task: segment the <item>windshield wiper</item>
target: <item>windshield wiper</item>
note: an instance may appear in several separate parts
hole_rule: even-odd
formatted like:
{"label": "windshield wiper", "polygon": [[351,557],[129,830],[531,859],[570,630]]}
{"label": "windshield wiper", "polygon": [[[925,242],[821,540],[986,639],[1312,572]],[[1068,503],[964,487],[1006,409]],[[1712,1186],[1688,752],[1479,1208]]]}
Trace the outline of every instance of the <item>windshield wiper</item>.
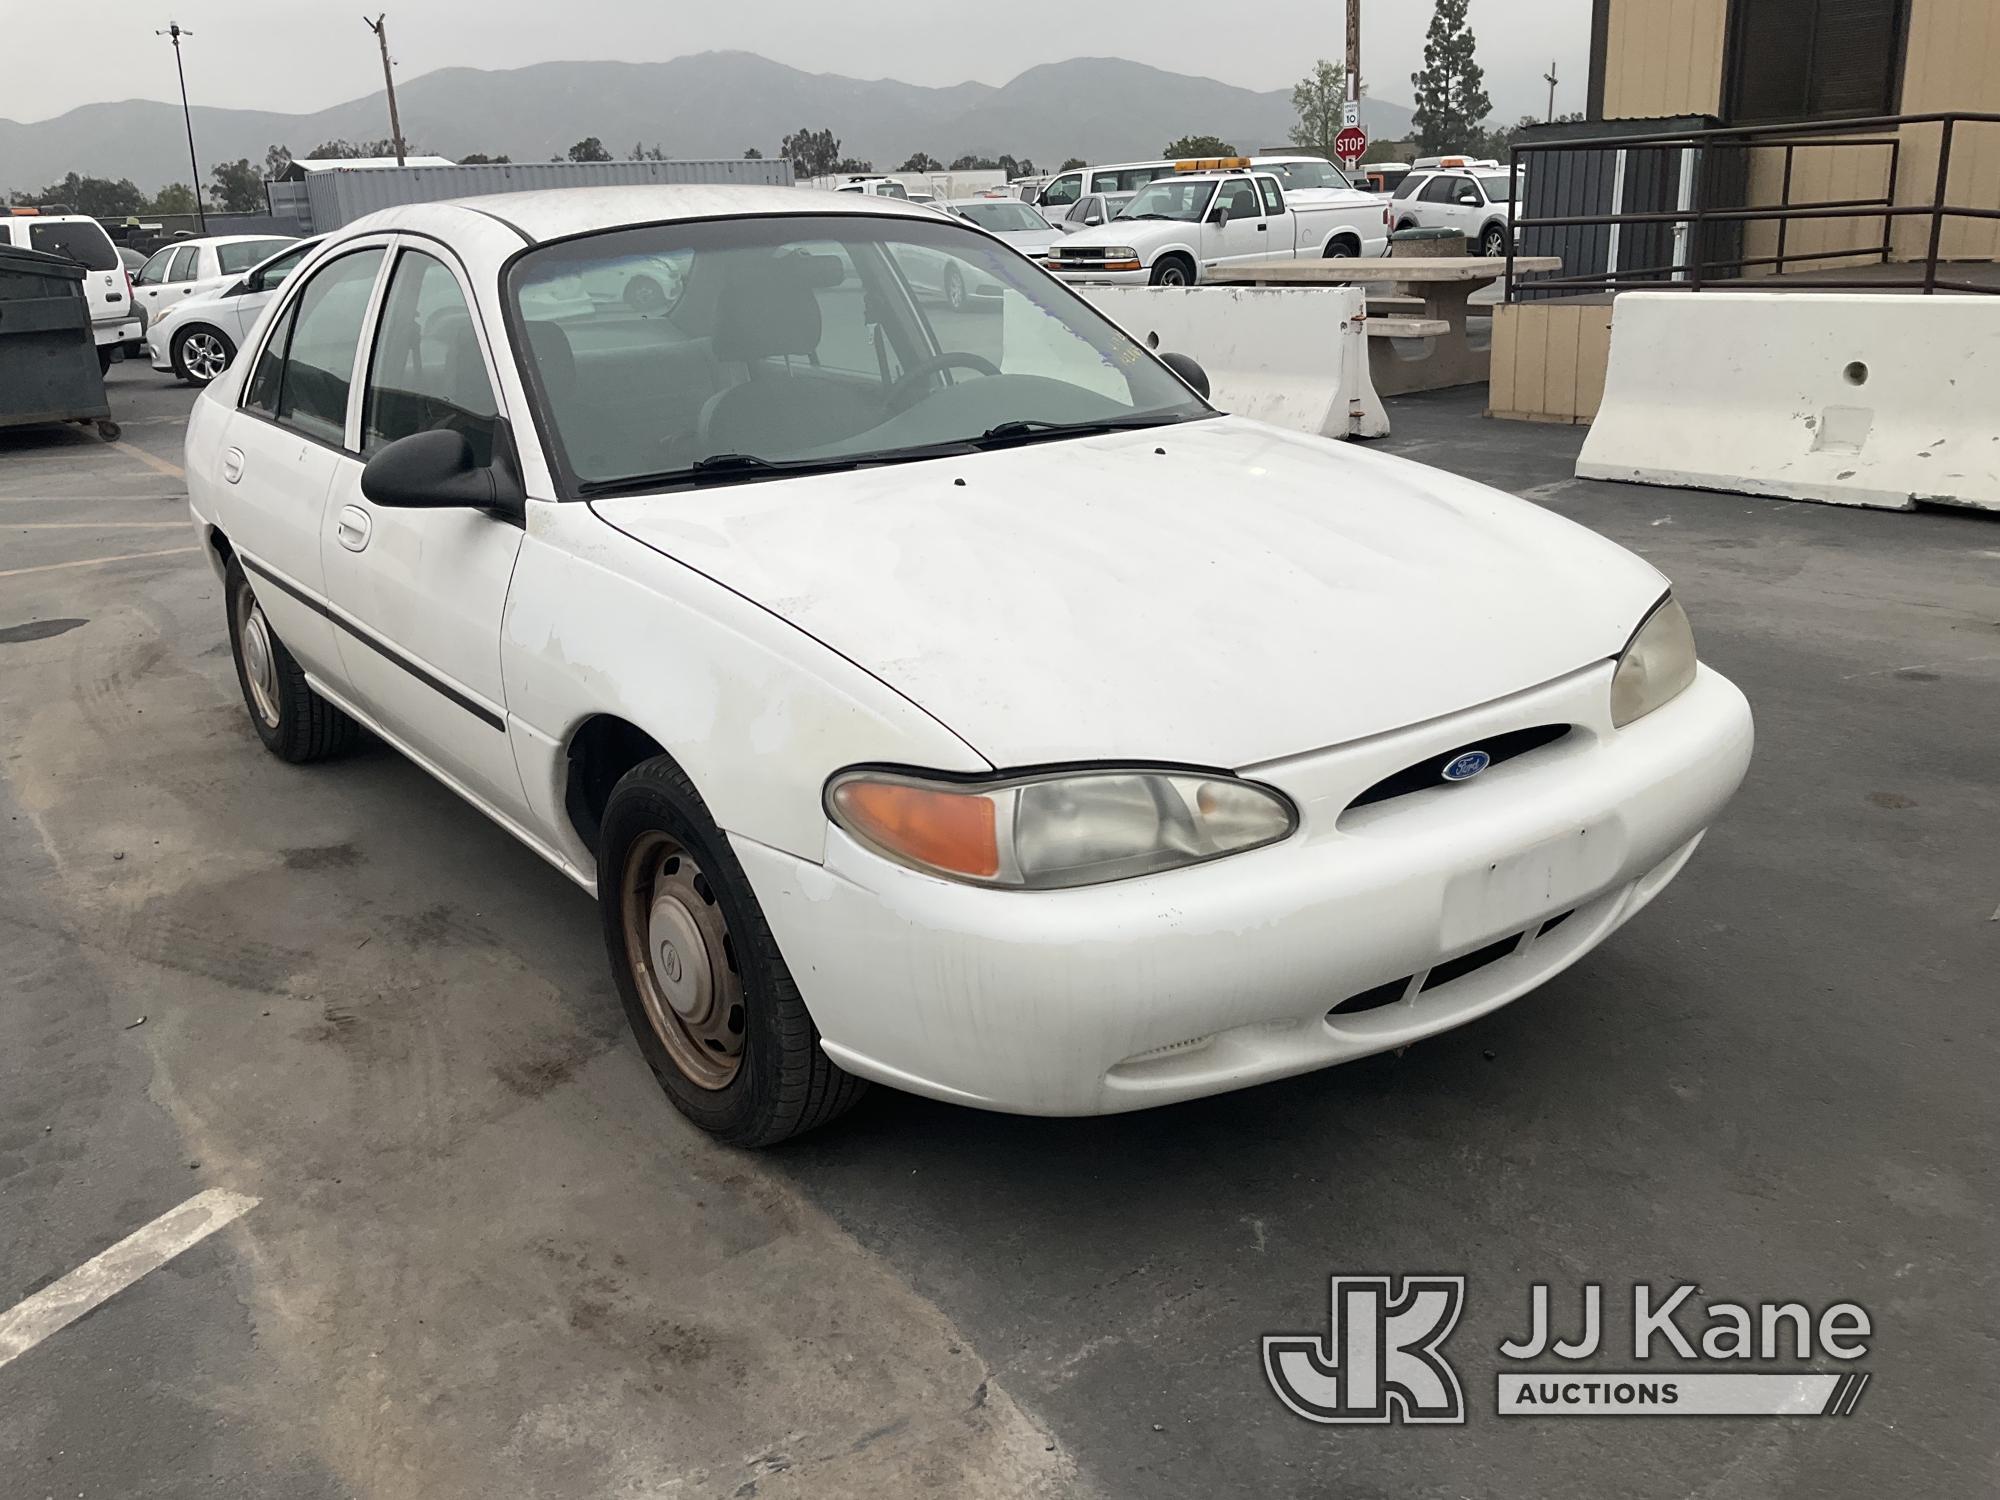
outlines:
{"label": "windshield wiper", "polygon": [[1060,422],[1037,419],[1015,419],[995,425],[969,441],[969,447],[986,448],[1046,438],[1081,436],[1170,425],[1190,419],[1179,415],[1139,414],[1130,416],[1075,422]]}
{"label": "windshield wiper", "polygon": [[585,497],[612,495],[698,481],[718,482],[736,478],[753,479],[773,476],[847,471],[859,467],[864,459],[845,456],[807,459],[773,460],[741,452],[706,455],[682,469],[583,481],[576,488]]}

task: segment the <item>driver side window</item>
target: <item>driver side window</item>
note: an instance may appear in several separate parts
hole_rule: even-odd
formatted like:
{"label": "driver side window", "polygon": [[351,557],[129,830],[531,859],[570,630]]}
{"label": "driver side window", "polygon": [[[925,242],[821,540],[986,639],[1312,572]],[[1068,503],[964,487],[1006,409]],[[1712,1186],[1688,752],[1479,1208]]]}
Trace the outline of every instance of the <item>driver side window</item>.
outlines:
{"label": "driver side window", "polygon": [[150,285],[161,284],[166,280],[168,267],[176,252],[172,246],[158,251],[147,260],[134,280],[135,285]]}
{"label": "driver side window", "polygon": [[1227,209],[1231,223],[1261,217],[1261,210],[1255,188],[1247,181],[1233,180],[1225,184],[1217,201],[1218,207]]}
{"label": "driver side window", "polygon": [[1076,202],[1081,192],[1082,178],[1080,173],[1071,173],[1059,177],[1047,185],[1040,200],[1045,204],[1057,206],[1067,205]]}
{"label": "driver side window", "polygon": [[362,443],[364,457],[397,438],[432,430],[458,431],[469,440],[478,466],[491,464],[498,413],[478,330],[457,279],[441,261],[421,251],[407,250],[398,258],[378,323],[364,396]]}

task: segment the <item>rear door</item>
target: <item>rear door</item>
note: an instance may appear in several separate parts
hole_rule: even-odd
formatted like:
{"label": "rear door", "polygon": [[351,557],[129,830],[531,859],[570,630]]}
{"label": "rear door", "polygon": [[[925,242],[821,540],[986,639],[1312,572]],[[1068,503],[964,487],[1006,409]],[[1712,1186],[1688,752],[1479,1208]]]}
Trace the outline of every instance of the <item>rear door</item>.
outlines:
{"label": "rear door", "polygon": [[456,259],[433,241],[406,238],[399,243],[367,352],[359,415],[359,448],[337,461],[320,544],[342,661],[356,700],[382,727],[490,806],[515,819],[526,820],[526,804],[509,737],[499,647],[503,611],[523,531],[515,521],[475,509],[380,507],[363,496],[360,484],[364,460],[398,437],[444,429],[464,434],[482,466],[491,460],[502,430],[489,342]]}
{"label": "rear door", "polygon": [[318,267],[285,306],[257,354],[239,406],[231,417],[224,447],[219,516],[271,624],[310,675],[339,687],[345,681],[329,613],[320,544],[332,476],[350,454],[349,410],[362,328],[387,257],[385,238],[365,240]]}

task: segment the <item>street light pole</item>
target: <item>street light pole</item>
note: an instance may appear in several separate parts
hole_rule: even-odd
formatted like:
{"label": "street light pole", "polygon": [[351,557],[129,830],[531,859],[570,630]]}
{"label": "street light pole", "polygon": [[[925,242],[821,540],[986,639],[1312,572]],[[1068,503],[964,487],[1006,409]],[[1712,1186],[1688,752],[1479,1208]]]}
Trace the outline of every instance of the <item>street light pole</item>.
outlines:
{"label": "street light pole", "polygon": [[376,34],[381,53],[393,139],[398,165],[405,165],[405,146],[400,127],[393,82],[392,67],[386,36],[386,13],[380,13],[372,22],[364,16],[364,24]]}
{"label": "street light pole", "polygon": [[169,36],[174,47],[188,146],[199,230],[199,234],[206,235],[205,210],[203,206],[201,177],[195,148],[183,66],[181,61],[180,44],[182,37],[194,35],[171,21],[168,28],[154,34]]}

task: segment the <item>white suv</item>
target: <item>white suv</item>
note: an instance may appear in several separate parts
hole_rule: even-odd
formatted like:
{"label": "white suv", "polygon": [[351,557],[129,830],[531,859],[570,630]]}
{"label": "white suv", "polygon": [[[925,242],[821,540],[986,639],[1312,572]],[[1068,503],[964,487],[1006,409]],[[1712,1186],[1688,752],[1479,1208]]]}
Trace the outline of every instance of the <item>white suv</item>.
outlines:
{"label": "white suv", "polygon": [[60,255],[84,266],[86,273],[83,284],[101,368],[108,369],[120,347],[137,352],[145,326],[134,304],[130,278],[111,240],[99,221],[83,215],[62,215],[0,211],[0,244]]}
{"label": "white suv", "polygon": [[1512,233],[1513,179],[1506,167],[1467,166],[1413,171],[1397,186],[1392,202],[1392,226],[1398,230],[1416,227],[1459,229],[1479,255],[1505,256]]}

